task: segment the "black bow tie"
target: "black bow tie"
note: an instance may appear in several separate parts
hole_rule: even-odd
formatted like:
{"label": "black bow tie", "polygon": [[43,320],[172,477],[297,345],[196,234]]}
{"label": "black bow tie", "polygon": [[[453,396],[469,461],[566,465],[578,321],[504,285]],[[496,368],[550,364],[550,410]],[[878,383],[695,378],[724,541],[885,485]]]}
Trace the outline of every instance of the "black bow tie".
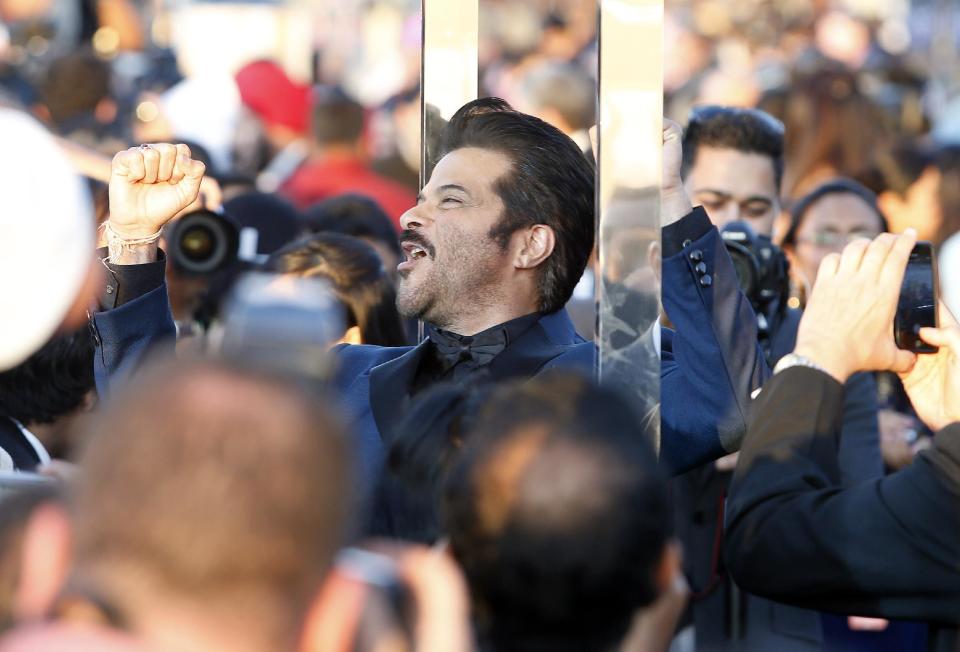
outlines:
{"label": "black bow tie", "polygon": [[474,336],[463,336],[428,325],[428,336],[435,348],[438,359],[441,363],[444,373],[456,367],[457,376],[487,365],[506,348],[508,341],[507,329],[502,326],[487,330]]}

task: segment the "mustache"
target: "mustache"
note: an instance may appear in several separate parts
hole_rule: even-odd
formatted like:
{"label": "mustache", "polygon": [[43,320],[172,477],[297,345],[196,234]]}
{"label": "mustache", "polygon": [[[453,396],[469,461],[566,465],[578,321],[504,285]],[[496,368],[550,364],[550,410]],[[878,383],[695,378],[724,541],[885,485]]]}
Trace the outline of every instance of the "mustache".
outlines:
{"label": "mustache", "polygon": [[435,258],[435,248],[422,234],[417,231],[411,230],[405,230],[400,233],[399,241],[401,245],[408,242],[414,244],[423,248],[431,259]]}

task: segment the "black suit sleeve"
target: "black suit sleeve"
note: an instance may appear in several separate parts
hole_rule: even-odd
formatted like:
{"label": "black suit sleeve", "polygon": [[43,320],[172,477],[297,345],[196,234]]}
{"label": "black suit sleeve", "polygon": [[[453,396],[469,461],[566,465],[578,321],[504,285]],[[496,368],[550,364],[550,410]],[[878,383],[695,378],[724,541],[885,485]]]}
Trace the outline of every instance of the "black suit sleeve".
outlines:
{"label": "black suit sleeve", "polygon": [[822,372],[795,366],[769,380],[758,399],[728,500],[725,558],[732,575],[745,590],[801,606],[863,615],[960,623],[960,424],[954,424],[939,433],[931,450],[920,454],[911,466],[885,478],[841,490],[837,483],[837,447],[843,404],[843,386]]}
{"label": "black suit sleeve", "polygon": [[166,259],[163,250],[157,249],[157,261],[143,264],[123,265],[113,264],[108,261],[108,253],[106,247],[97,250],[98,257],[102,260],[106,271],[106,281],[99,298],[100,310],[108,310],[118,308],[160,287],[165,281],[165,271]]}

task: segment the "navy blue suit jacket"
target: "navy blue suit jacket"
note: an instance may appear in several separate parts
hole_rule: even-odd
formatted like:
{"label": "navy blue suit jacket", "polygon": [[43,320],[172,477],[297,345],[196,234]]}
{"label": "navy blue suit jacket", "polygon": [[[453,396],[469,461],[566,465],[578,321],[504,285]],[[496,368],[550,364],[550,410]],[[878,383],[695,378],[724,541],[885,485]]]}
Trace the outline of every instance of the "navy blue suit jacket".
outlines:
{"label": "navy blue suit jacket", "polygon": [[[679,472],[736,450],[746,430],[746,416],[750,393],[769,375],[757,342],[755,315],[738,287],[734,269],[718,233],[700,208],[664,230],[662,301],[675,329],[663,329],[661,370],[661,458],[669,469]],[[360,476],[363,488],[369,490],[380,473],[389,439],[409,396],[409,388],[426,344],[413,347],[342,346],[336,350],[341,365],[334,381],[355,428]],[[174,329],[164,284],[116,308],[94,314],[93,323],[98,346],[96,365],[98,388],[105,396],[109,380],[135,363],[156,341],[170,338]],[[492,378],[530,377],[550,369],[574,369],[593,374],[596,364],[596,347],[577,335],[565,310],[546,316],[493,360],[490,367]],[[136,271],[129,266],[124,271],[128,284]],[[627,377],[624,382],[647,382]]]}
{"label": "navy blue suit jacket", "polygon": [[673,328],[663,328],[661,344],[661,460],[675,475],[738,450],[745,434],[752,391],[762,386],[771,374],[758,343],[756,315],[740,289],[734,268],[718,230],[711,223],[704,210],[698,207],[689,215],[662,230],[662,305]]}
{"label": "navy blue suit jacket", "polygon": [[[340,391],[356,437],[360,476],[366,489],[371,490],[379,475],[393,432],[409,402],[410,390],[417,368],[430,342],[426,340],[416,347],[387,347],[364,345],[343,345],[334,349],[339,359],[339,367],[334,383]],[[595,346],[577,335],[566,311],[562,310],[543,317],[495,358],[489,367],[491,378],[496,381],[512,378],[528,378],[552,369],[570,369],[593,375],[596,362]]]}

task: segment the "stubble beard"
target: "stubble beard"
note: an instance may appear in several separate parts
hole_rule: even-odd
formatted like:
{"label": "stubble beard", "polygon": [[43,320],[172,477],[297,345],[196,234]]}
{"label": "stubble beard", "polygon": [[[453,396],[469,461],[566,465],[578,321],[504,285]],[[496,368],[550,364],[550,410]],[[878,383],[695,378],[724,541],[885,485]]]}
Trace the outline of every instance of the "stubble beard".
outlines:
{"label": "stubble beard", "polygon": [[411,284],[410,277],[414,270],[399,282],[396,304],[399,313],[406,318],[420,319],[439,328],[448,328],[462,320],[465,314],[481,312],[491,307],[501,298],[503,293],[498,291],[501,257],[503,250],[492,241],[477,247],[475,243],[457,252],[452,257],[456,262],[446,270],[439,268],[437,259],[432,259],[430,272]]}
{"label": "stubble beard", "polygon": [[[434,300],[430,295],[430,291],[428,287],[434,280],[429,277],[421,280],[415,284],[411,283],[408,277],[401,277],[397,287],[396,306],[399,314],[405,318],[426,319]],[[432,288],[435,294],[437,288]]]}

